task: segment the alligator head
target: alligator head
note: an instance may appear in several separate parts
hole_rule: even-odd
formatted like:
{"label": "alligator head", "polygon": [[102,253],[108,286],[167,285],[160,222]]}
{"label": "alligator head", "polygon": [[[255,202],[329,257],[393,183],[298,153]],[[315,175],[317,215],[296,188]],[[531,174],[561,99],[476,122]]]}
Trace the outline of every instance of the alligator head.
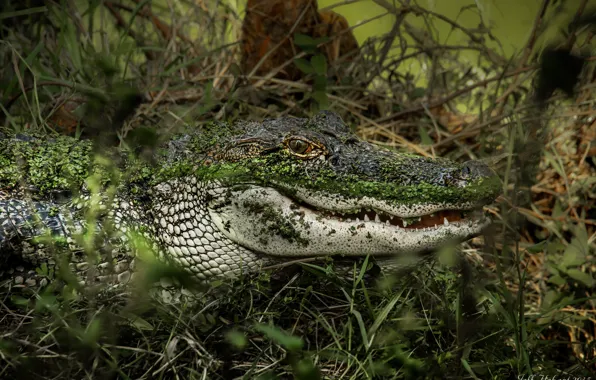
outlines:
{"label": "alligator head", "polygon": [[[232,126],[216,124],[196,136],[168,147],[168,172],[176,174],[175,185],[165,180],[156,187],[161,195],[155,209],[173,214],[188,213],[189,219],[155,217],[155,221],[163,227],[164,243],[185,267],[194,265],[192,258],[198,252],[193,237],[202,234],[199,230],[192,234],[193,224],[209,222],[209,235],[220,249],[250,252],[263,260],[270,258],[289,260],[301,257],[332,256],[389,256],[433,250],[449,242],[466,240],[479,233],[490,221],[481,210],[483,206],[494,201],[500,192],[501,182],[491,169],[477,161],[457,163],[444,159],[434,159],[393,152],[358,139],[335,113],[323,112],[310,119],[284,118],[254,122],[241,122]],[[181,188],[197,195],[181,202],[177,194],[174,201],[164,201]],[[180,182],[180,167],[186,167],[190,175]],[[194,208],[201,202],[205,207],[194,216]],[[184,248],[185,242],[190,242],[195,248]],[[174,237],[180,245],[172,248]],[[206,256],[195,263],[205,263]]]}

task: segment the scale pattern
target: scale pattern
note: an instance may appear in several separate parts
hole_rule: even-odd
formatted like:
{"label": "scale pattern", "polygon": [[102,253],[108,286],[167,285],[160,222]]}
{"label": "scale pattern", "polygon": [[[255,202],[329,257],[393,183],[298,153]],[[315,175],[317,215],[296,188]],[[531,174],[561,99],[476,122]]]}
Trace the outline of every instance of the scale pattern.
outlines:
{"label": "scale pattern", "polygon": [[[94,230],[102,232],[107,224],[113,226],[113,230],[106,234],[99,253],[92,282],[109,281],[116,284],[124,284],[134,277],[136,246],[139,238],[144,239],[143,249],[150,249],[162,261],[178,265],[200,280],[222,277],[231,277],[255,272],[264,265],[278,263],[280,260],[257,254],[235,243],[221,233],[210,218],[207,209],[207,198],[216,199],[224,195],[225,189],[215,182],[210,184],[199,182],[195,176],[163,183],[154,188],[151,207],[119,197],[111,201],[103,199],[94,207],[102,211],[94,222]],[[49,244],[39,237],[52,237],[53,241],[63,241],[74,255],[70,260],[70,269],[82,279],[88,278],[89,260],[84,253],[84,248],[77,244],[76,235],[84,233],[89,227],[84,221],[93,197],[86,195],[81,198],[65,204],[38,201],[0,200],[0,251],[10,251],[24,261],[38,266],[43,263],[54,265],[55,261]],[[34,270],[25,271],[23,266],[17,266],[15,271],[24,273],[14,276],[15,268],[11,267],[8,273],[14,278],[17,285],[25,283],[29,286],[39,284],[39,273]],[[0,253],[0,264],[10,256]]]}
{"label": "scale pattern", "polygon": [[213,201],[225,196],[226,189],[215,182],[209,184],[198,181],[196,177],[189,177],[157,185],[154,191],[155,203],[153,209],[153,224],[161,247],[166,247],[159,252],[167,252],[167,256],[162,254],[163,259],[169,258],[196,275],[200,279],[222,276],[236,276],[243,273],[256,272],[259,267],[276,262],[276,260],[253,252],[235,243],[221,233],[208,213],[207,207],[208,197]]}

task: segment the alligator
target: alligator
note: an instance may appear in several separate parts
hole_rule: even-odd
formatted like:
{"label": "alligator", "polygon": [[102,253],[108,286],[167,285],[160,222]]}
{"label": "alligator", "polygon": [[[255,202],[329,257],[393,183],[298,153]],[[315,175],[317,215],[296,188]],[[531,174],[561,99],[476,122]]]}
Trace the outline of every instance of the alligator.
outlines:
{"label": "alligator", "polygon": [[459,163],[441,158],[431,158],[397,152],[360,140],[336,113],[323,111],[310,118],[285,117],[261,121],[213,122],[197,130],[171,137],[144,155],[133,148],[96,150],[90,141],[61,136],[4,135],[0,140],[0,275],[24,286],[41,271],[23,269],[26,262],[31,268],[62,263],[55,256],[56,252],[66,252],[68,266],[78,272],[86,272],[92,264],[110,268],[117,281],[128,282],[136,261],[155,259],[176,265],[200,281],[258,272],[267,267],[307,258],[334,257],[349,260],[370,256],[381,262],[398,256],[431,252],[448,243],[464,241],[479,234],[491,221],[481,208],[497,199],[502,186],[499,177],[484,163],[477,161]]}

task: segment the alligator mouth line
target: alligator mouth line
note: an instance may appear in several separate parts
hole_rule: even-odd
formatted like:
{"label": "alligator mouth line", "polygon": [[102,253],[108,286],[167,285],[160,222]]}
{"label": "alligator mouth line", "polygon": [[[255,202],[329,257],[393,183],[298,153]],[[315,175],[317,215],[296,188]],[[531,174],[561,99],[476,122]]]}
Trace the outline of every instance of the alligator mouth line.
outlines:
{"label": "alligator mouth line", "polygon": [[[343,223],[349,223],[357,228],[364,226],[378,226],[397,227],[401,229],[416,230],[427,230],[458,227],[466,225],[478,231],[490,222],[490,218],[483,210],[482,205],[471,203],[462,204],[461,208],[454,204],[446,205],[442,209],[440,204],[418,204],[413,206],[411,210],[405,205],[388,205],[381,201],[377,202],[371,199],[351,199],[344,198],[340,202],[311,194],[307,191],[300,191],[296,193],[282,191],[280,195],[289,200],[291,209],[299,216],[304,213],[309,214],[319,220],[323,219]],[[396,210],[389,211],[392,207]],[[333,207],[328,206],[333,203]]]}
{"label": "alligator mouth line", "polygon": [[345,211],[337,211],[333,210],[316,208],[300,200],[298,208],[304,208],[326,219],[333,219],[340,222],[353,223],[375,223],[407,229],[418,229],[435,228],[452,224],[457,224],[468,221],[476,221],[484,219],[485,216],[481,209],[459,210],[441,210],[429,214],[416,217],[404,218],[386,212],[371,208],[363,208],[355,210]]}
{"label": "alligator mouth line", "polygon": [[333,218],[341,222],[373,222],[383,224],[388,226],[392,226],[409,229],[417,229],[437,227],[441,225],[447,226],[449,224],[463,221],[469,218],[473,210],[466,211],[462,210],[446,210],[435,212],[431,214],[418,217],[406,218],[401,218],[397,216],[373,209],[361,209],[357,211],[344,213],[340,212],[334,212],[326,210],[321,213],[327,217]]}

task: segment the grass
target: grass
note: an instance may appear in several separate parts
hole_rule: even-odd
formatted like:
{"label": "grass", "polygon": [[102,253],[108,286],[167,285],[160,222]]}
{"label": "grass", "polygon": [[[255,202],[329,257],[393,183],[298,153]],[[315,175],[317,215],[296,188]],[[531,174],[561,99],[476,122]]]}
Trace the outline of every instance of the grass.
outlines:
{"label": "grass", "polygon": [[[389,277],[369,278],[371,261],[357,262],[352,280],[336,276],[332,262],[303,264],[293,273],[268,272],[199,290],[189,302],[167,303],[160,297],[148,297],[145,287],[130,294],[81,289],[47,287],[28,295],[5,287],[0,292],[0,378],[214,378],[304,379],[423,378],[507,379],[533,375],[566,378],[595,376],[596,366],[594,272],[596,210],[594,142],[593,58],[588,58],[571,99],[556,91],[542,111],[538,113],[530,89],[537,72],[540,51],[535,42],[557,8],[548,6],[536,19],[537,25],[522,54],[507,59],[482,45],[483,29],[466,31],[480,52],[477,63],[464,60],[458,49],[442,46],[432,32],[422,35],[412,28],[407,13],[392,35],[372,38],[360,47],[360,54],[335,73],[318,58],[310,60],[312,72],[297,83],[270,76],[247,78],[238,71],[238,45],[228,42],[242,21],[223,1],[204,8],[193,2],[119,2],[6,3],[1,10],[0,120],[5,131],[31,130],[44,134],[62,133],[91,138],[98,147],[122,144],[151,145],[156,137],[216,119],[259,119],[287,114],[304,117],[324,107],[340,113],[363,138],[388,147],[461,160],[484,159],[502,176],[504,195],[488,209],[495,222],[485,234],[455,249],[446,247],[436,259]],[[574,46],[574,52],[594,46],[588,31],[577,29],[554,44]],[[408,58],[426,63],[427,72],[407,72]],[[420,8],[415,9],[431,27],[438,18]],[[400,52],[386,52],[386,41],[407,47]]]}

